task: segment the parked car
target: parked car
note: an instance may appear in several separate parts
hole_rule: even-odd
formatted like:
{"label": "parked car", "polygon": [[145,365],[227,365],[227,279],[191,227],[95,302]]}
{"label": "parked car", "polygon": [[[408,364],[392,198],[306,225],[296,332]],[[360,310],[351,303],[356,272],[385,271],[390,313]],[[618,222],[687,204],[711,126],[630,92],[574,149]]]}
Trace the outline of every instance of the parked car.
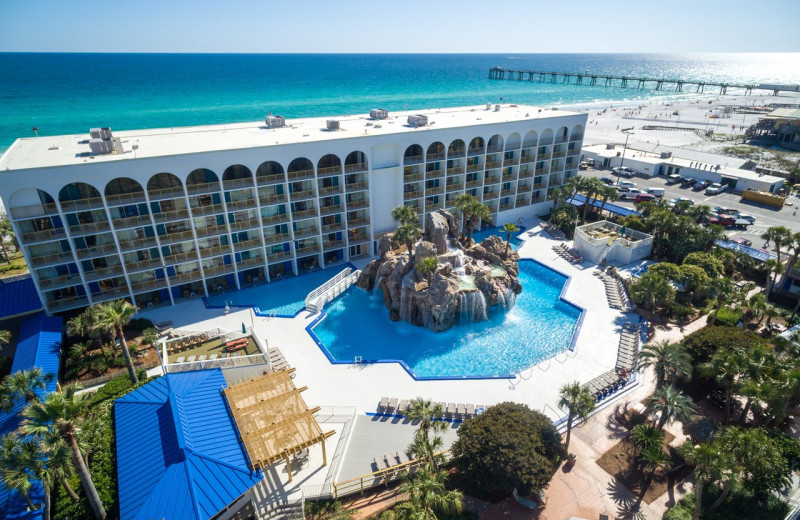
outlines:
{"label": "parked car", "polygon": [[734,237],[730,239],[730,242],[736,243],[736,244],[749,247],[752,246],[752,241],[749,240],[742,237]]}
{"label": "parked car", "polygon": [[695,178],[690,177],[686,177],[681,180],[681,186],[684,187],[689,187],[695,185],[697,181]]}
{"label": "parked car", "polygon": [[713,207],[711,211],[716,214],[722,213],[731,214],[737,214],[739,213],[737,209],[720,207]]}
{"label": "parked car", "polygon": [[753,216],[749,214],[741,213],[737,213],[736,218],[741,220],[745,220],[749,222],[751,224],[755,223],[756,218]]}
{"label": "parked car", "polygon": [[622,167],[616,167],[612,169],[612,173],[619,176],[627,178],[633,177],[636,172],[632,169],[623,165]]}
{"label": "parked car", "polygon": [[706,189],[710,184],[709,181],[699,181],[691,188],[695,191],[702,191]]}
{"label": "parked car", "polygon": [[705,195],[716,195],[723,192],[727,189],[727,185],[725,185],[718,183],[713,183],[705,189]]}
{"label": "parked car", "polygon": [[672,174],[667,177],[667,179],[666,184],[670,185],[675,184],[682,182],[683,178],[681,175],[677,174]]}
{"label": "parked car", "polygon": [[645,191],[648,194],[652,195],[657,198],[662,198],[665,194],[665,190],[662,188],[646,188]]}
{"label": "parked car", "polygon": [[709,225],[719,225],[725,227],[730,227],[735,225],[736,220],[733,216],[726,214],[720,214],[715,217],[711,217],[707,220]]}
{"label": "parked car", "polygon": [[615,183],[614,179],[613,179],[609,177],[602,177],[601,176],[600,181],[609,186],[614,184]]}
{"label": "parked car", "polygon": [[635,202],[637,205],[643,202],[650,202],[656,200],[656,196],[652,194],[648,193],[641,193],[636,196]]}
{"label": "parked car", "polygon": [[619,187],[634,188],[636,188],[636,183],[629,181],[620,181],[618,184]]}
{"label": "parked car", "polygon": [[588,164],[584,161],[582,161],[579,165],[579,170],[587,170],[588,168]]}
{"label": "parked car", "polygon": [[620,191],[620,199],[625,200],[634,200],[643,193],[639,189],[633,188],[627,188],[627,191]]}
{"label": "parked car", "polygon": [[684,202],[688,202],[690,206],[692,206],[696,203],[693,200],[686,198],[677,197],[672,199],[669,202],[671,206],[677,205],[679,203]]}

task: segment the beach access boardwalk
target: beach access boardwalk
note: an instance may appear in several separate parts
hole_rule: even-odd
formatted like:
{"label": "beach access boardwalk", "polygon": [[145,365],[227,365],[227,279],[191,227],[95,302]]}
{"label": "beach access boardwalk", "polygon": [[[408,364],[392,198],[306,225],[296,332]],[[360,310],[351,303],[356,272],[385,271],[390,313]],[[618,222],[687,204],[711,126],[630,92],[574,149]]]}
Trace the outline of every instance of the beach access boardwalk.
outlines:
{"label": "beach access boardwalk", "polygon": [[684,86],[696,86],[696,92],[703,93],[706,87],[719,87],[719,94],[726,94],[729,88],[744,90],[745,95],[750,95],[755,90],[767,90],[776,95],[783,91],[792,92],[800,92],[800,85],[741,84],[679,79],[654,78],[634,76],[596,74],[587,72],[581,73],[558,72],[531,70],[511,69],[499,67],[492,67],[489,72],[489,79],[505,79],[523,81],[532,81],[607,87],[615,86],[625,88],[635,85],[639,89],[654,87],[656,91],[672,88],[677,92],[684,92]]}

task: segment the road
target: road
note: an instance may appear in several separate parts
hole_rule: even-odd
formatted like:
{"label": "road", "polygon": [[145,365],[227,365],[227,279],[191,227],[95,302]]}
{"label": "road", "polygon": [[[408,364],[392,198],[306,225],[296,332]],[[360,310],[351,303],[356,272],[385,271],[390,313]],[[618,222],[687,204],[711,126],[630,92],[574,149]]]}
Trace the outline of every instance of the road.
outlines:
{"label": "road", "polygon": [[[736,209],[743,213],[749,214],[755,217],[755,223],[746,230],[727,230],[726,234],[730,237],[742,237],[752,241],[754,247],[763,247],[763,241],[759,236],[770,227],[780,225],[786,226],[794,232],[800,232],[800,199],[794,196],[790,197],[786,202],[792,206],[786,205],[780,209],[741,200],[741,196],[728,192],[717,195],[708,196],[701,192],[694,191],[689,187],[682,187],[678,184],[666,185],[666,177],[652,177],[637,176],[627,180],[636,183],[638,189],[651,188],[663,188],[665,192],[664,198],[671,199],[678,197],[691,199],[697,204],[704,204],[713,208],[717,206]],[[610,177],[616,180],[610,170],[600,170],[588,169],[579,173],[588,177]],[[631,208],[635,207],[633,201],[624,200],[617,200],[615,204]]]}

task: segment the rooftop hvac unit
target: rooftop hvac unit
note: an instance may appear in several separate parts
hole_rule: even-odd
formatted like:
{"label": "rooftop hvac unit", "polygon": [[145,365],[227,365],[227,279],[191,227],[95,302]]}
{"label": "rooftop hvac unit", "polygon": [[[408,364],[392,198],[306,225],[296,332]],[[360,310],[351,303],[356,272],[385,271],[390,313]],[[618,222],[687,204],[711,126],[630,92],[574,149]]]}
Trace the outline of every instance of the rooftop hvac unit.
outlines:
{"label": "rooftop hvac unit", "polygon": [[606,145],[606,149],[613,149],[615,148],[615,144],[611,143],[607,143]]}
{"label": "rooftop hvac unit", "polygon": [[409,126],[417,127],[424,126],[428,124],[428,117],[424,115],[418,115],[409,115],[407,121]]}
{"label": "rooftop hvac unit", "polygon": [[112,133],[110,127],[103,127],[99,128],[90,128],[90,137],[93,139],[111,140],[113,138]]}
{"label": "rooftop hvac unit", "polygon": [[267,127],[272,128],[277,128],[285,126],[285,118],[282,116],[278,116],[268,115],[265,120]]}
{"label": "rooftop hvac unit", "polygon": [[371,109],[370,112],[370,117],[371,119],[380,120],[387,119],[388,117],[388,111],[385,109]]}
{"label": "rooftop hvac unit", "polygon": [[327,120],[326,122],[326,126],[328,130],[339,130],[340,126],[340,124],[338,120]]}
{"label": "rooftop hvac unit", "polygon": [[662,159],[668,159],[672,157],[672,152],[668,151],[663,151],[665,152],[661,152],[660,157]]}
{"label": "rooftop hvac unit", "polygon": [[94,154],[107,154],[111,153],[114,149],[114,144],[112,140],[105,140],[98,138],[93,138],[89,140],[90,151]]}

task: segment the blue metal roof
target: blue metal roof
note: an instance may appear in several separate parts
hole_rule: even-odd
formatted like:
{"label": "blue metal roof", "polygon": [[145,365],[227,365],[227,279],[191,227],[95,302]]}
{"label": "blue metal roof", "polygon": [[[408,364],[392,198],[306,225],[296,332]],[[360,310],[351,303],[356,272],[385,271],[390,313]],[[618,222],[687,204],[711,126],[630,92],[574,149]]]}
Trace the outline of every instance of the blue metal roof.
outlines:
{"label": "blue metal roof", "polygon": [[22,275],[14,276],[0,279],[0,320],[14,316],[23,315],[43,309],[43,307],[30,273]]}
{"label": "blue metal roof", "polygon": [[[12,365],[12,373],[36,367],[42,368],[44,373],[53,375],[52,380],[46,384],[46,389],[36,392],[41,396],[56,390],[60,355],[62,317],[49,317],[42,313],[38,313],[25,319],[22,325]],[[27,511],[27,504],[18,492],[9,490],[0,484],[0,520],[27,520],[40,519],[43,511]],[[18,428],[21,418],[19,414],[25,405],[20,399],[9,414],[0,414],[0,435],[4,435]],[[43,488],[39,482],[35,482],[30,492],[33,503],[41,503],[43,499]]]}
{"label": "blue metal roof", "polygon": [[118,487],[121,520],[146,520],[157,518],[204,520],[210,518],[241,495],[261,479],[261,473],[249,469],[249,463],[221,391],[227,385],[220,369],[168,374],[117,400],[115,406]]}
{"label": "blue metal roof", "polygon": [[722,248],[732,250],[749,256],[762,262],[771,259],[776,259],[776,256],[763,250],[746,246],[733,242],[721,240],[717,240],[716,245]]}
{"label": "blue metal roof", "polygon": [[[602,199],[591,198],[590,205],[598,209],[602,207],[604,208],[602,209],[621,216],[638,215],[642,214],[634,210],[610,203],[606,203],[603,207]],[[586,201],[586,195],[577,194],[567,200],[567,202],[577,207],[584,206]]]}

